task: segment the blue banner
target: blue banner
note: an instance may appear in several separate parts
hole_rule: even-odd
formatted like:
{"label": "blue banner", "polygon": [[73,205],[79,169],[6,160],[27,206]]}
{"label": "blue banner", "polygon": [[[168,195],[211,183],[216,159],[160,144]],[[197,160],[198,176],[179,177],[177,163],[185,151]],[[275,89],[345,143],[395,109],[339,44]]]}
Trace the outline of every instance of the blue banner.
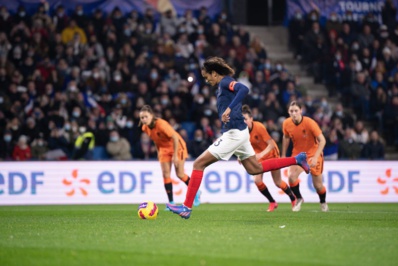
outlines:
{"label": "blue banner", "polygon": [[[327,18],[332,12],[336,12],[342,19],[347,11],[352,11],[353,21],[360,21],[365,14],[369,13],[373,13],[377,19],[381,22],[381,12],[385,2],[385,0],[357,0],[353,1],[337,0],[321,0],[317,1],[307,0],[287,0],[287,18],[291,19],[297,11],[299,11],[304,14],[306,14],[313,10],[317,10],[321,17]],[[398,4],[398,0],[392,0],[396,8]]]}
{"label": "blue banner", "polygon": [[[127,13],[134,9],[143,14],[147,8],[152,8],[157,11],[162,12],[170,8],[174,9],[179,15],[184,14],[185,10],[189,9],[193,10],[197,10],[204,6],[208,8],[208,12],[209,16],[213,16],[221,12],[222,8],[222,1],[216,0],[197,0],[193,1],[177,0],[70,0],[66,1],[54,0],[48,0],[50,14],[58,5],[62,4],[69,13],[73,11],[77,5],[82,5],[86,15],[92,14],[94,10],[98,8],[106,13],[110,13],[115,7],[119,7],[124,13]],[[32,14],[36,12],[39,5],[43,3],[43,0],[0,0],[0,6],[5,6],[11,13],[15,13],[19,5],[23,5],[28,13]]]}

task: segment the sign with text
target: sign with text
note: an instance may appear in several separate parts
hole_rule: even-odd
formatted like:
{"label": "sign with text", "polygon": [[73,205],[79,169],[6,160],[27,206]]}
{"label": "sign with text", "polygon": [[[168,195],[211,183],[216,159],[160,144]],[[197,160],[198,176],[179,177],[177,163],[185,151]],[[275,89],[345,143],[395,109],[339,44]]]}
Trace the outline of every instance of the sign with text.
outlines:
{"label": "sign with text", "polygon": [[[158,162],[126,161],[77,162],[3,162],[0,172],[0,205],[68,204],[119,204],[138,203],[149,200],[159,203],[167,203],[167,198],[164,188],[160,166]],[[398,163],[393,161],[376,162],[362,161],[337,161],[335,162],[326,162],[323,173],[328,202],[398,202]],[[218,162],[212,165],[205,170],[200,190],[202,191],[201,202],[218,203],[268,202],[258,191],[253,179],[237,161],[228,162]],[[300,190],[306,202],[319,202],[319,198],[312,185],[311,175],[302,174],[300,176]],[[289,197],[274,185],[270,173],[265,173],[262,178],[277,202],[289,202]],[[172,173],[174,200],[179,203],[184,200],[187,186]],[[193,162],[186,162],[186,173],[190,175]],[[287,183],[288,169],[282,169],[282,177]]]}

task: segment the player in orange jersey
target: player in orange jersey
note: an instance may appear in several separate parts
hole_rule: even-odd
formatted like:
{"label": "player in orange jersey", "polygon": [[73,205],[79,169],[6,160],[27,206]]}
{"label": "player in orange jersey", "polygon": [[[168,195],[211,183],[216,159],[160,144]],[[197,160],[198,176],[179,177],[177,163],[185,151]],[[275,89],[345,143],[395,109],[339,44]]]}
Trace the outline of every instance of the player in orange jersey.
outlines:
{"label": "player in orange jersey", "polygon": [[[320,198],[321,210],[325,212],[329,210],[326,200],[326,189],[322,182],[323,164],[324,164],[323,151],[326,141],[318,124],[312,119],[302,115],[301,105],[295,101],[290,103],[288,111],[290,116],[283,123],[282,157],[285,157],[291,139],[293,141],[293,147],[292,156],[297,155],[299,152],[304,151],[308,154],[307,161],[310,166],[310,172],[312,176],[313,185]],[[302,171],[302,167],[290,166],[289,171],[289,184],[297,199],[296,206],[293,207],[293,211],[300,211],[303,200],[299,188],[299,182],[298,178]]]}
{"label": "player in orange jersey", "polygon": [[[173,203],[173,195],[172,182],[170,177],[172,162],[174,165],[175,171],[179,179],[180,179],[187,185],[189,184],[190,178],[184,171],[184,165],[185,161],[188,157],[188,154],[185,141],[182,138],[171,126],[168,122],[160,118],[155,117],[153,110],[149,105],[144,105],[140,111],[140,126],[142,123],[142,131],[148,134],[155,144],[158,152],[158,157],[161,167],[164,182],[164,186],[170,203]],[[199,206],[200,202],[199,196],[201,195],[199,190],[195,197],[194,206]]]}
{"label": "player in orange jersey", "polygon": [[[257,121],[253,121],[252,113],[248,105],[243,105],[242,109],[242,113],[244,117],[244,120],[248,127],[250,134],[250,142],[254,149],[256,156],[257,161],[261,163],[263,161],[273,158],[279,158],[279,150],[274,140],[270,136],[267,130],[263,124]],[[263,180],[263,173],[254,175],[254,181],[259,191],[268,199],[270,203],[269,207],[267,211],[271,212],[278,207],[278,205],[273,198]],[[292,203],[292,207],[294,207],[296,203],[296,198],[294,194],[291,190],[289,186],[283,181],[281,177],[281,173],[280,169],[276,170],[272,170],[271,173],[274,183],[277,187],[282,189],[289,197]]]}

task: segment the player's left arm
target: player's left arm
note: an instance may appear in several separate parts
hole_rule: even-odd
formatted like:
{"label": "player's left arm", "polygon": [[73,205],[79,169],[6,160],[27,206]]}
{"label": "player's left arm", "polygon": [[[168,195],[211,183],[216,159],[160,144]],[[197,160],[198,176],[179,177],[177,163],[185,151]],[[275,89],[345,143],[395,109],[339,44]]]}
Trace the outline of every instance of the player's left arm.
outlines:
{"label": "player's left arm", "polygon": [[326,143],[326,140],[323,134],[321,132],[316,138],[319,144],[317,149],[313,157],[311,158],[310,163],[310,167],[315,167],[317,163],[318,159],[324,148]]}
{"label": "player's left arm", "polygon": [[[236,93],[234,98],[232,101],[226,109],[222,115],[222,121],[225,123],[229,122],[230,116],[229,118],[229,113],[230,115],[232,109],[237,105],[242,102],[249,92],[249,90],[246,86],[241,83],[235,81],[231,81],[228,85],[228,90],[237,92]],[[221,84],[221,88],[225,86],[225,84]]]}
{"label": "player's left arm", "polygon": [[177,133],[174,133],[171,138],[172,138],[173,144],[174,153],[173,154],[173,160],[174,164],[177,164],[178,162],[178,151],[179,139]]}

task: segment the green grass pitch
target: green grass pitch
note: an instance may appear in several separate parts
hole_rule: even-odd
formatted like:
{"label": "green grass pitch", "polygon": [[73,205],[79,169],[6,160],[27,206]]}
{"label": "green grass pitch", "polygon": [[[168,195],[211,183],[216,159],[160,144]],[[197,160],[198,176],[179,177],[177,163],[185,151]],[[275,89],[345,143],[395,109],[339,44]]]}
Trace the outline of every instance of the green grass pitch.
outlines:
{"label": "green grass pitch", "polygon": [[331,210],[328,214],[320,212],[319,204],[304,203],[301,212],[293,213],[290,209],[290,204],[281,204],[275,212],[267,213],[265,204],[203,204],[194,210],[190,220],[184,220],[169,212],[163,211],[165,205],[161,204],[158,219],[153,221],[139,219],[136,210],[139,204],[123,205],[26,206],[0,206],[0,265],[113,265],[261,265],[362,265],[397,265],[398,257],[398,204],[328,204]]}

